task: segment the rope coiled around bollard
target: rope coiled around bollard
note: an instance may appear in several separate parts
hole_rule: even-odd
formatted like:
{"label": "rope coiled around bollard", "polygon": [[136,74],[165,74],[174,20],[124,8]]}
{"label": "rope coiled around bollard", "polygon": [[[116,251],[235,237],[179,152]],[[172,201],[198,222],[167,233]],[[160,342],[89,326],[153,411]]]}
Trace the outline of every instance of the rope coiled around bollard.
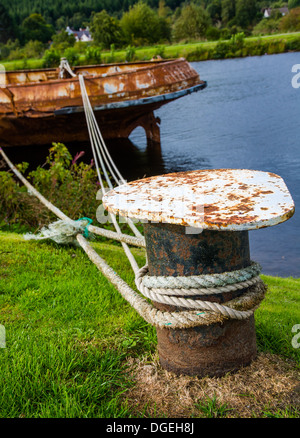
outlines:
{"label": "rope coiled around bollard", "polygon": [[[239,270],[217,274],[186,277],[162,277],[148,276],[148,266],[146,265],[140,269],[136,276],[136,285],[139,291],[147,298],[159,303],[192,309],[203,310],[216,313],[232,319],[245,319],[252,315],[254,310],[263,298],[260,286],[262,282],[259,276],[261,268],[258,263],[252,262],[249,267]],[[257,298],[252,288],[249,297],[248,291],[239,298],[229,301],[226,306],[218,303],[189,298],[185,298],[185,296],[218,294],[226,292],[231,292],[239,290],[248,289],[257,285]],[[253,302],[253,308],[245,310],[239,310],[229,307],[233,302],[237,305],[243,303],[243,305]],[[152,288],[147,285],[162,286]],[[216,287],[211,287],[211,285],[220,285]]]}

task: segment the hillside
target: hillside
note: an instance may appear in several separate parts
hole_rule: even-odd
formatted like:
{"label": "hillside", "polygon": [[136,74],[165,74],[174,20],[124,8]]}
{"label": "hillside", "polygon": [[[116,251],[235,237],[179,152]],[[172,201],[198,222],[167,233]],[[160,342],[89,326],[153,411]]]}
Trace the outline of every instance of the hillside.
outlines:
{"label": "hillside", "polygon": [[[52,0],[1,0],[0,3],[7,11],[11,19],[14,26],[20,25],[26,17],[33,13],[39,13],[52,25],[56,28],[60,28],[67,24],[78,28],[83,26],[83,24],[89,22],[93,12],[98,12],[104,10],[118,18],[132,6],[138,2],[137,0]],[[278,7],[290,5],[295,6],[300,5],[300,1],[296,0],[289,0],[289,2],[270,0],[249,0],[245,2],[241,0],[195,0],[194,3],[201,6],[208,12],[215,23],[220,21],[224,24],[239,15],[247,20],[248,13],[257,23],[262,17],[262,9],[271,6]],[[176,9],[189,2],[182,0],[142,0],[153,9],[164,11],[167,15],[171,15],[175,13]]]}

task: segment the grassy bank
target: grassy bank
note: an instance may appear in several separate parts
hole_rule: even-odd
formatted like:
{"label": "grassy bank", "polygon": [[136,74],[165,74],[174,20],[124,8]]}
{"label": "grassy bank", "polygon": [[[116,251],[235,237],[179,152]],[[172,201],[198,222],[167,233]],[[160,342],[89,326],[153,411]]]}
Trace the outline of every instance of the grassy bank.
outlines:
{"label": "grassy bank", "polygon": [[[132,48],[123,50],[107,51],[102,52],[102,63],[125,62],[128,58],[130,50],[130,59],[145,61],[158,55],[164,58],[174,58],[183,57],[190,61],[198,61],[214,59],[220,59],[251,56],[260,56],[266,54],[273,54],[282,53],[290,51],[300,51],[300,32],[293,33],[263,36],[259,37],[235,38],[230,40],[199,42],[191,42],[184,44],[178,44]],[[6,70],[30,69],[43,68],[43,59],[20,59],[22,60],[0,61]],[[78,64],[82,65],[86,64],[85,55],[79,54]]]}
{"label": "grassy bank", "polygon": [[[300,412],[296,373],[299,369],[299,349],[292,347],[292,327],[300,322],[299,290],[300,279],[285,279],[262,276],[269,288],[266,298],[256,313],[256,322],[259,357],[251,366],[233,375],[218,379],[202,379],[175,376],[162,370],[157,359],[155,329],[144,322],[88,259],[81,248],[59,246],[51,242],[24,241],[22,235],[0,232],[0,322],[6,328],[6,348],[0,349],[1,380],[0,417],[163,417],[298,417]],[[119,246],[94,241],[93,246],[121,276],[134,288],[134,278],[127,259]],[[145,260],[143,250],[133,249],[134,253],[141,267]]]}

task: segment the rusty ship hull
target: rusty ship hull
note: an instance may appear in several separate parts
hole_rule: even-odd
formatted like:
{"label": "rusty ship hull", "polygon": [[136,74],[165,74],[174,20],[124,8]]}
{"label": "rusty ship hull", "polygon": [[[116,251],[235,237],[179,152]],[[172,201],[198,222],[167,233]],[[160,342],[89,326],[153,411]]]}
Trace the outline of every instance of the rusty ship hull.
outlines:
{"label": "rusty ship hull", "polygon": [[[127,138],[137,126],[142,126],[145,130],[148,140],[160,141],[159,119],[154,115],[154,111],[171,101],[206,87],[206,82],[200,79],[198,74],[184,58],[172,60],[157,60],[145,62],[75,67],[72,72],[84,75],[87,92],[98,123],[104,138]],[[5,147],[10,146],[43,145],[56,142],[88,141],[88,131],[85,118],[81,93],[78,77],[59,78],[59,69],[43,69],[5,72],[5,82],[0,89],[0,133],[1,145]]]}

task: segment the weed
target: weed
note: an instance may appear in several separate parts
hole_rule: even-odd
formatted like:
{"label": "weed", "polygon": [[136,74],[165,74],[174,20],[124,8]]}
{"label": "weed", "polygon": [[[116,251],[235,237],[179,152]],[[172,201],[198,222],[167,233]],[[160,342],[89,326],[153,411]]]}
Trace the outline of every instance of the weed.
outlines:
{"label": "weed", "polygon": [[226,403],[222,404],[217,401],[217,398],[215,394],[212,398],[208,397],[207,397],[203,400],[198,400],[195,404],[196,409],[200,410],[206,418],[221,418],[226,417],[227,412],[228,412],[232,409],[229,409]]}

